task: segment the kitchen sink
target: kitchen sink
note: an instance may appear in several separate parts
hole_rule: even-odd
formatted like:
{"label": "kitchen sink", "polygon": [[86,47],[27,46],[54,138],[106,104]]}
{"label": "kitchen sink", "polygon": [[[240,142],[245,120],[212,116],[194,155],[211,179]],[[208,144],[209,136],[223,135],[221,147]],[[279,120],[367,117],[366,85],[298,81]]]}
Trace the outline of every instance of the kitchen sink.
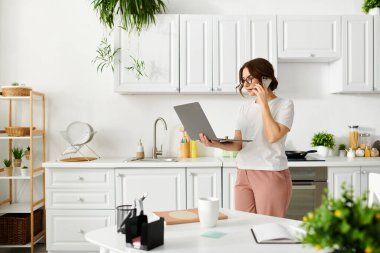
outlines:
{"label": "kitchen sink", "polygon": [[138,159],[134,158],[126,160],[126,162],[132,162],[130,161],[137,162],[178,162],[178,158],[162,157],[161,157],[154,159],[155,158],[150,158]]}

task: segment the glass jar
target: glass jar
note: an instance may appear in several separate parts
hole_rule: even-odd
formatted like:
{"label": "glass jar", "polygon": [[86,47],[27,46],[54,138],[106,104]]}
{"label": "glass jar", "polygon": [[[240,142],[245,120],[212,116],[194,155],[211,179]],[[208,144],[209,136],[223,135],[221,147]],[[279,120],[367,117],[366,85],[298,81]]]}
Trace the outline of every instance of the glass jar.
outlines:
{"label": "glass jar", "polygon": [[358,128],[360,126],[354,125],[352,126],[348,126],[349,128],[349,147],[355,150],[358,148],[358,143],[359,139]]}
{"label": "glass jar", "polygon": [[366,149],[364,148],[369,147],[371,146],[370,141],[370,134],[368,133],[360,133],[360,142],[359,147],[362,149]]}

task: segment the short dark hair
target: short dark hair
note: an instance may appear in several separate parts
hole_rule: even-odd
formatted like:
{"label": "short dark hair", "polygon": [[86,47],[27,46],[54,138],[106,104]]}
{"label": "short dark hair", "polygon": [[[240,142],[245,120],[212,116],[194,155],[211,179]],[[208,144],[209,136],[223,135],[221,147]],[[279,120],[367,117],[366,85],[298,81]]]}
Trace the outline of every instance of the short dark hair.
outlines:
{"label": "short dark hair", "polygon": [[243,64],[239,71],[239,85],[235,87],[237,90],[238,88],[240,93],[243,97],[242,90],[244,86],[242,73],[243,69],[247,68],[249,72],[252,77],[258,79],[261,85],[262,85],[262,78],[264,77],[269,78],[272,80],[268,88],[273,91],[277,89],[278,83],[277,79],[274,75],[274,69],[272,65],[268,60],[261,58],[255,58]]}

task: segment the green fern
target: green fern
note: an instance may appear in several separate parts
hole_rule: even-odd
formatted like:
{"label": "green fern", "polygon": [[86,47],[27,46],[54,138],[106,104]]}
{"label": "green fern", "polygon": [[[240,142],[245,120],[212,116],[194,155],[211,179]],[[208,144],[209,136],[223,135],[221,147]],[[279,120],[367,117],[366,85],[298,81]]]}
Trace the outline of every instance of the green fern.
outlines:
{"label": "green fern", "polygon": [[12,147],[12,152],[14,159],[22,159],[22,158],[25,154],[24,149],[15,147],[13,149]]}
{"label": "green fern", "polygon": [[5,159],[3,161],[5,167],[11,167],[12,163],[11,160]]}
{"label": "green fern", "polygon": [[125,68],[129,71],[131,71],[135,72],[135,75],[138,80],[140,80],[142,76],[148,77],[146,73],[145,72],[145,62],[142,60],[137,59],[131,55],[128,56],[131,58],[132,65]]}

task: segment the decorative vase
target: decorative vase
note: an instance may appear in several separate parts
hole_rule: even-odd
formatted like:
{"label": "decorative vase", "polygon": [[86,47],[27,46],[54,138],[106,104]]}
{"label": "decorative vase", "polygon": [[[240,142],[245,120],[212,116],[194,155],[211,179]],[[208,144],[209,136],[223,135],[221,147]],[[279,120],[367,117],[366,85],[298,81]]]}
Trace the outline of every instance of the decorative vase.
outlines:
{"label": "decorative vase", "polygon": [[346,150],[339,150],[339,157],[345,157],[346,155]]}
{"label": "decorative vase", "polygon": [[11,167],[6,167],[4,168],[5,176],[10,177],[12,176],[13,168]]}
{"label": "decorative vase", "polygon": [[380,8],[379,7],[375,7],[375,8],[370,9],[368,13],[370,15],[380,15]]}
{"label": "decorative vase", "polygon": [[29,160],[30,155],[30,151],[28,150],[25,151],[25,156],[26,160]]}
{"label": "decorative vase", "polygon": [[329,153],[329,148],[328,148],[324,146],[317,146],[317,152],[319,156],[323,157],[327,157]]}
{"label": "decorative vase", "polygon": [[21,165],[22,159],[14,159],[13,162],[14,167],[21,167]]}
{"label": "decorative vase", "polygon": [[21,176],[29,176],[29,169],[25,169],[21,168],[20,170],[21,174]]}

